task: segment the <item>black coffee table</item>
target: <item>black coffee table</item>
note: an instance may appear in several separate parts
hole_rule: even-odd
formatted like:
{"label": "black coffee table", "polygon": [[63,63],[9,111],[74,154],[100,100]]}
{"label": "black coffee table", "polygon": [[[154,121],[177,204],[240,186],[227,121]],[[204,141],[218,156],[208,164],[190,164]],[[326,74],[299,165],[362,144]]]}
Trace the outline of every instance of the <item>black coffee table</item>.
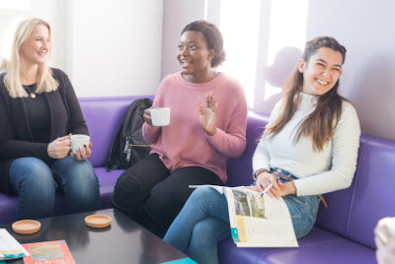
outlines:
{"label": "black coffee table", "polygon": [[[66,240],[68,246],[77,264],[93,264],[132,263],[155,264],[174,260],[187,258],[187,256],[162,240],[114,208],[105,210],[45,218],[39,220],[42,225],[40,231],[34,234],[28,235],[18,235],[12,231],[11,224],[1,225],[0,226],[4,228],[21,243],[26,243],[56,240]],[[97,229],[86,226],[84,220],[85,216],[96,213],[109,215],[112,219],[111,226],[103,229]],[[23,263],[22,259],[7,261],[7,263]]]}

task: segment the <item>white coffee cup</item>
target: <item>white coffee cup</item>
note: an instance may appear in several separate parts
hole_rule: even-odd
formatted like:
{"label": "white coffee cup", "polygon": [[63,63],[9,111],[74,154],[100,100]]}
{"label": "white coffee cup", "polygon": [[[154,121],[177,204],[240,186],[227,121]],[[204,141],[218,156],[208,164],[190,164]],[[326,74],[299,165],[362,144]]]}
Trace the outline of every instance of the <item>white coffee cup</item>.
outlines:
{"label": "white coffee cup", "polygon": [[90,142],[90,136],[85,135],[81,134],[75,134],[73,135],[72,135],[70,140],[71,144],[71,149],[74,155],[81,149],[84,148],[84,144],[86,146],[88,146]]}
{"label": "white coffee cup", "polygon": [[170,121],[170,108],[168,107],[162,107],[160,108],[156,108],[150,109],[151,119],[153,127],[154,126],[165,126],[169,125]]}

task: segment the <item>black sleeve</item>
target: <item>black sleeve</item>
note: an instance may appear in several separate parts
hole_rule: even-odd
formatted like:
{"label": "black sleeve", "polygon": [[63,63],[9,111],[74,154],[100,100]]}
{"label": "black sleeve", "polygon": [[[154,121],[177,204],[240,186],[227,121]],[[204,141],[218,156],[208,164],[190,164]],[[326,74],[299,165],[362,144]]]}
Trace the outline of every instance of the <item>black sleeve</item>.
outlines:
{"label": "black sleeve", "polygon": [[65,103],[68,113],[68,129],[67,133],[77,134],[81,134],[90,135],[84,118],[81,109],[80,105],[72,85],[68,77],[65,73],[58,69],[53,69],[55,77],[57,76],[60,91]]}

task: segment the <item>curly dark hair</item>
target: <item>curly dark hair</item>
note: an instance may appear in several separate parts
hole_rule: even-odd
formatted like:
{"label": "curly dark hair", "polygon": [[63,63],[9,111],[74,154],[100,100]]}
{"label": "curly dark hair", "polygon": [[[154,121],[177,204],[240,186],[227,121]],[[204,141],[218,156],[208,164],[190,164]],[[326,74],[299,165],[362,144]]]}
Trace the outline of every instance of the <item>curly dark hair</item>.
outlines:
{"label": "curly dark hair", "polygon": [[218,28],[215,25],[204,20],[198,20],[189,24],[184,27],[181,33],[182,34],[187,31],[194,31],[201,32],[204,37],[208,47],[208,49],[215,49],[215,54],[211,62],[211,67],[215,68],[222,63],[225,59],[225,52],[223,49],[223,40],[222,35]]}

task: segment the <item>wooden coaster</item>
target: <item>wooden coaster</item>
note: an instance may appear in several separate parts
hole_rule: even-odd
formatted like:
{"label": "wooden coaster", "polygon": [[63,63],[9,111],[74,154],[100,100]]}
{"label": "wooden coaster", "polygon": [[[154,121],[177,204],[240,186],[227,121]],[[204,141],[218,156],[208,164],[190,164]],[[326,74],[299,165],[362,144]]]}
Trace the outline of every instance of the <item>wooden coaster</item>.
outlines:
{"label": "wooden coaster", "polygon": [[12,224],[12,228],[15,233],[22,234],[32,234],[37,232],[40,230],[41,224],[40,222],[35,220],[25,219],[26,220],[21,220],[17,221]]}
{"label": "wooden coaster", "polygon": [[109,216],[101,214],[93,214],[95,215],[90,215],[85,218],[85,221],[86,225],[87,225],[94,228],[104,228],[110,225],[112,220]]}

